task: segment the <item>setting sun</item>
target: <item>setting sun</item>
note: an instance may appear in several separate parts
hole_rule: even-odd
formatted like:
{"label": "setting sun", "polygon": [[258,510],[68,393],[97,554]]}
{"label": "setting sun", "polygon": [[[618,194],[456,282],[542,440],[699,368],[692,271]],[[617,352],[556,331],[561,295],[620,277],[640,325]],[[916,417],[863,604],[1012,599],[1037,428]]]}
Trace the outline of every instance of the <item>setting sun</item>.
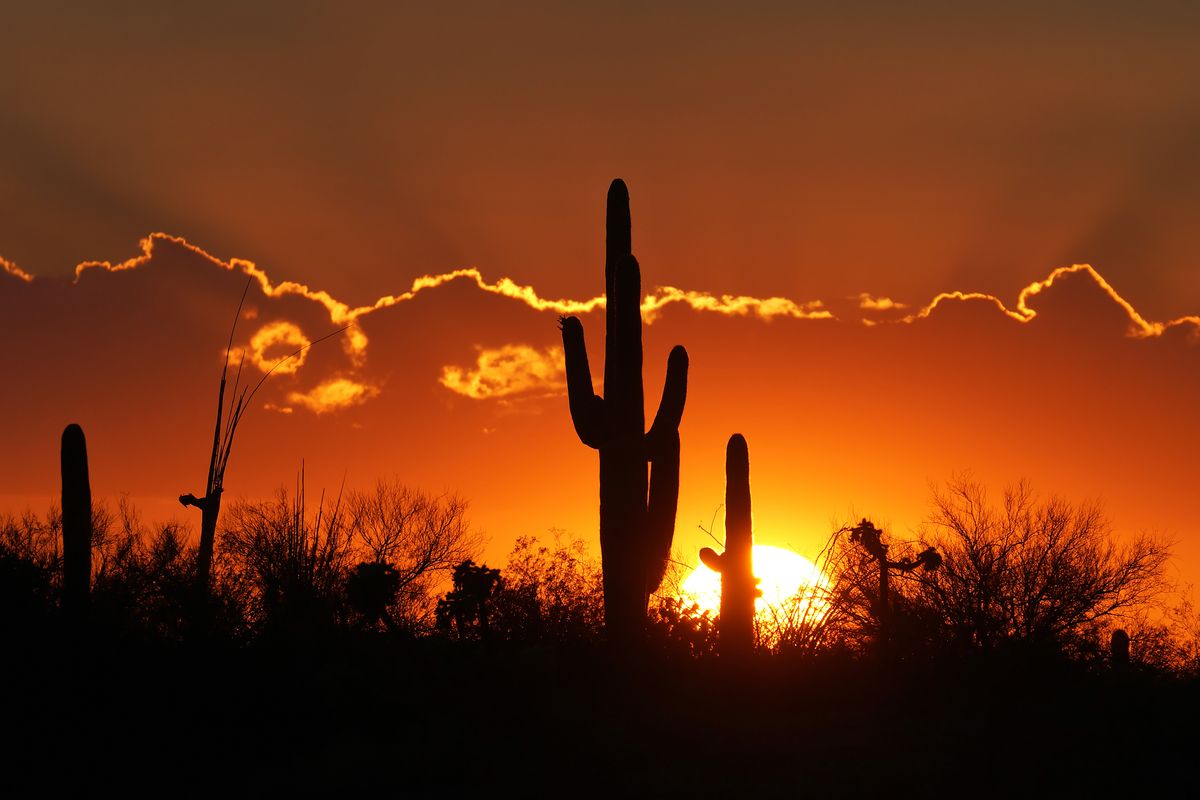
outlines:
{"label": "setting sun", "polygon": [[[761,616],[773,609],[780,609],[794,598],[819,613],[825,601],[817,597],[818,590],[828,586],[828,579],[812,561],[789,549],[766,545],[754,545],[752,553],[754,574],[759,580],[762,593],[756,602],[756,614]],[[718,615],[720,607],[721,575],[701,563],[686,578],[681,587],[681,596],[686,600],[694,602],[703,610]]]}

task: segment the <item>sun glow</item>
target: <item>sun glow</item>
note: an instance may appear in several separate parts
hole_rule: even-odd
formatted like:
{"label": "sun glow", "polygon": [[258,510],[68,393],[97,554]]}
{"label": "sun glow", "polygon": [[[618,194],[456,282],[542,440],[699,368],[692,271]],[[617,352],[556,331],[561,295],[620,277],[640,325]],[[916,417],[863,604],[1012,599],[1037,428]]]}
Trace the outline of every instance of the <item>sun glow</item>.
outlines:
{"label": "sun glow", "polygon": [[[767,617],[774,618],[790,606],[792,611],[805,618],[824,616],[828,604],[823,595],[830,581],[812,561],[789,549],[765,545],[754,545],[752,552],[754,574],[760,581],[761,595],[756,602],[756,615],[761,618]],[[701,610],[717,615],[720,607],[721,575],[700,563],[682,583],[680,594],[685,601],[697,603]]]}

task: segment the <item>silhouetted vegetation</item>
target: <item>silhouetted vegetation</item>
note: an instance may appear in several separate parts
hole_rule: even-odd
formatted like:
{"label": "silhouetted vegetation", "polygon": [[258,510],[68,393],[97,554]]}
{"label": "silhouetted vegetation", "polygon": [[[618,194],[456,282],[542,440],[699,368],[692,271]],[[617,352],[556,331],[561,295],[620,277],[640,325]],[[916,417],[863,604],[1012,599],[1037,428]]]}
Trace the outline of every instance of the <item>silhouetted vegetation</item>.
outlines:
{"label": "silhouetted vegetation", "polygon": [[[57,511],[0,520],[0,593],[4,636],[20,656],[3,663],[6,685],[22,687],[9,718],[34,740],[55,734],[88,765],[68,786],[144,786],[187,770],[187,753],[202,752],[215,769],[194,778],[194,785],[233,785],[247,793],[367,788],[403,775],[404,793],[447,793],[487,784],[526,794],[558,794],[593,764],[591,753],[637,729],[622,751],[632,762],[596,779],[582,794],[621,791],[616,777],[636,768],[641,788],[705,793],[732,786],[850,794],[880,790],[918,758],[923,794],[954,794],[965,782],[984,781],[989,793],[1035,780],[1039,787],[1114,789],[1093,779],[1117,752],[1130,770],[1157,770],[1137,787],[1178,785],[1186,741],[1165,734],[1196,711],[1196,617],[1187,606],[1155,618],[1166,549],[1160,544],[1116,545],[1101,514],[1023,492],[1022,515],[974,504],[971,549],[957,550],[958,530],[930,525],[911,546],[880,536],[889,560],[917,564],[930,546],[947,555],[939,570],[898,570],[891,588],[893,655],[886,669],[873,656],[878,634],[878,558],[849,527],[836,532],[818,560],[829,579],[755,621],[755,657],[738,667],[716,653],[718,619],[675,596],[682,570],[674,565],[652,605],[636,670],[611,668],[629,658],[604,645],[602,568],[580,540],[559,534],[546,543],[522,536],[499,568],[476,563],[480,541],[465,519],[465,502],[385,483],[368,492],[308,500],[302,480],[270,501],[231,503],[219,535],[212,579],[214,623],[197,639],[187,619],[196,562],[192,535],[177,522],[147,526],[128,501],[92,503],[89,649],[61,658],[65,632],[62,517]],[[948,615],[942,594],[997,597],[997,608],[1009,608],[1018,567],[1035,552],[1068,587],[1087,585],[1067,565],[1088,566],[1082,577],[1129,576],[1128,586],[1105,578],[1099,605],[1053,610],[1061,595],[1043,590],[1042,614],[1071,626],[990,627],[990,645]],[[1009,541],[1024,544],[987,570],[965,570],[966,553],[992,552]],[[135,778],[111,768],[127,746],[146,756]],[[748,488],[741,450],[728,459],[730,484],[739,492]],[[1011,656],[1031,630],[1055,630],[1017,662]],[[34,773],[50,756],[30,745],[17,752]],[[536,774],[511,770],[532,751],[541,754]],[[1016,768],[1002,756],[1015,739],[1026,759]],[[704,759],[703,778],[669,765]],[[730,496],[731,532],[740,522],[742,501]],[[1026,527],[993,524],[1009,517]]]}
{"label": "silhouetted vegetation", "polygon": [[211,572],[224,487],[224,480],[237,430],[254,397],[267,379],[278,368],[312,346],[341,333],[344,328],[324,336],[277,360],[253,386],[241,384],[245,350],[241,352],[226,407],[226,392],[234,339],[246,297],[253,280],[248,278],[231,325],[219,382],[212,446],[205,484],[205,494],[200,498],[189,492],[179,496],[179,502],[185,507],[195,507],[201,511],[201,523],[198,547],[196,553],[194,622],[200,627],[209,623],[205,615],[210,611]]}
{"label": "silhouetted vegetation", "polygon": [[710,548],[703,548],[698,555],[704,564],[721,575],[720,625],[719,630],[720,651],[723,657],[744,659],[752,651],[754,644],[755,601],[761,594],[752,567],[752,553],[753,541],[748,446],[741,434],[734,434],[728,442],[726,454],[726,493],[725,497],[726,525],[725,552],[719,555]]}
{"label": "silhouetted vegetation", "polygon": [[873,615],[877,624],[876,645],[878,652],[883,659],[892,658],[892,605],[890,587],[892,573],[908,574],[919,568],[927,572],[939,569],[943,560],[934,547],[929,547],[912,557],[893,559],[889,558],[890,545],[883,542],[883,532],[875,527],[870,521],[864,518],[858,525],[849,530],[851,541],[860,546],[875,564],[878,574],[877,592],[870,599]]}
{"label": "silhouetted vegetation", "polygon": [[674,347],[669,357],[663,395],[650,430],[646,431],[642,377],[641,284],[639,264],[632,254],[629,196],[623,180],[612,182],[607,197],[605,270],[606,342],[603,398],[594,393],[582,324],[576,316],[561,319],[571,417],[580,441],[600,452],[600,528],[606,619],[609,634],[631,647],[642,638],[649,599],[662,581],[673,539],[679,487],[679,426],[686,399],[688,356],[683,346]]}
{"label": "silhouetted vegetation", "polygon": [[66,427],[62,435],[61,460],[62,488],[62,523],[63,607],[77,624],[85,620],[89,603],[91,575],[92,540],[92,503],[85,436],[79,425],[71,424]]}
{"label": "silhouetted vegetation", "polygon": [[[377,575],[376,589],[384,580],[384,574],[394,574],[394,585],[387,600],[387,614],[382,620],[390,620],[395,628],[417,633],[430,625],[436,591],[448,574],[463,561],[477,558],[483,547],[482,537],[470,527],[467,518],[467,502],[456,495],[435,496],[393,481],[379,480],[373,490],[352,492],[346,500],[356,555],[363,560],[355,570],[364,570],[361,575]],[[387,572],[365,565],[383,565]]]}
{"label": "silhouetted vegetation", "polygon": [[453,570],[453,589],[438,604],[435,612],[439,630],[455,633],[459,638],[471,638],[490,639],[490,620],[495,600],[504,588],[499,569],[491,569],[484,565],[476,565],[472,560],[465,560]]}
{"label": "silhouetted vegetation", "polygon": [[530,642],[585,644],[599,639],[604,623],[603,586],[600,565],[588,555],[585,544],[580,539],[566,538],[559,532],[554,537],[553,546],[540,544],[535,537],[520,537],[509,555],[503,571],[503,585],[495,604],[496,627],[511,639]]}
{"label": "silhouetted vegetation", "polygon": [[281,489],[274,500],[257,503],[240,502],[230,507],[221,546],[223,552],[231,561],[240,564],[252,587],[250,619],[270,633],[294,637],[325,633],[326,629],[346,620],[348,609],[344,590],[351,563],[351,530],[340,497],[328,502],[322,494],[314,511],[308,507],[305,488],[301,478],[293,496]]}
{"label": "silhouetted vegetation", "polygon": [[217,522],[233,434],[251,396],[236,377],[226,406],[227,348],[205,498],[180,498],[203,511],[198,539],[180,522],[147,525],[129,501],[92,501],[84,431],[70,424],[61,437],[62,507],[0,519],[0,671],[12,744],[0,785],[16,797],[52,789],[69,794],[149,791],[265,795],[307,793],[453,795],[479,789],[522,796],[776,793],[853,796],[905,789],[925,795],[1082,794],[1191,786],[1194,737],[1173,735],[1200,711],[1200,618],[1167,582],[1168,542],[1145,535],[1117,539],[1099,506],[1039,497],[1021,483],[993,503],[981,485],[961,476],[934,493],[929,521],[909,543],[866,520],[834,531],[816,560],[823,576],[757,615],[748,447],[741,435],[730,437],[726,454],[726,547],[700,556],[723,577],[719,616],[683,599],[678,588],[688,566],[671,557],[688,361],[683,347],[672,350],[659,413],[646,433],[641,373],[640,273],[631,251],[628,194],[619,180],[609,190],[606,253],[607,345],[603,399],[594,393],[579,319],[562,319],[571,415],[581,441],[600,451],[600,563],[580,540],[556,532],[549,545],[523,535],[499,568],[482,563],[484,539],[468,522],[466,500],[380,480],[373,489],[308,499],[303,473],[271,500],[238,499]]}
{"label": "silhouetted vegetation", "polygon": [[1059,497],[1039,498],[1025,482],[1007,489],[1000,503],[991,503],[982,484],[959,477],[933,495],[933,511],[925,535],[943,555],[942,569],[915,576],[914,599],[931,608],[957,648],[991,650],[1014,645],[1079,656],[1095,652],[1097,642],[1105,641],[1113,624],[1162,600],[1169,588],[1164,574],[1170,551],[1167,542],[1142,534],[1118,544],[1098,504],[1075,505]]}

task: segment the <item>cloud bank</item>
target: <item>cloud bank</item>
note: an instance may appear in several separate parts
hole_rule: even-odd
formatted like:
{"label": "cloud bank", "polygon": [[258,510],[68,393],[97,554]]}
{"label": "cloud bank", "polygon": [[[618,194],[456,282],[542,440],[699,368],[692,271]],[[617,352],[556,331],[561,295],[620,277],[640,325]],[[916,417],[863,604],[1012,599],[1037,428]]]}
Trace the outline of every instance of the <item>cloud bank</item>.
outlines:
{"label": "cloud bank", "polygon": [[[363,405],[380,394],[380,383],[365,376],[369,339],[362,325],[367,317],[411,301],[426,292],[461,283],[485,295],[506,299],[538,313],[586,315],[604,308],[605,298],[551,299],[505,276],[491,282],[475,267],[416,277],[401,293],[385,295],[366,305],[352,306],[324,290],[289,280],[276,280],[254,262],[238,258],[222,260],[180,237],[155,232],[141,241],[138,254],[122,262],[90,261],[76,266],[73,286],[150,266],[161,247],[173,248],[219,270],[244,274],[257,289],[264,301],[305,302],[332,326],[345,327],[340,341],[349,363],[324,367],[326,373],[309,379],[307,388],[288,390],[283,401],[264,404],[270,409],[290,414],[296,407],[319,415]],[[1011,309],[996,295],[960,290],[940,293],[911,313],[900,315],[910,304],[864,292],[854,298],[858,317],[841,323],[873,327],[881,323],[913,325],[933,317],[947,303],[977,301],[996,310],[1007,319],[1024,325],[1038,318],[1035,300],[1069,275],[1088,279],[1127,320],[1126,336],[1137,339],[1157,338],[1172,328],[1187,327],[1200,332],[1200,316],[1188,315],[1165,321],[1147,320],[1091,265],[1077,264],[1053,270],[1046,278],[1021,288]],[[563,380],[562,348],[541,346],[527,341],[477,342],[474,365],[444,362],[437,381],[444,389],[473,400],[493,400],[521,395],[546,395],[561,392]],[[698,313],[755,320],[838,321],[833,311],[821,300],[799,301],[782,296],[760,297],[710,293],[665,286],[648,291],[642,303],[643,320],[652,326],[670,306]],[[288,315],[294,305],[270,314],[253,305],[243,314],[246,320],[264,319],[241,347],[247,361],[261,371],[297,376],[305,370],[311,351],[304,348],[330,331],[308,329]],[[43,281],[0,258],[0,266],[19,281],[7,285],[16,292]],[[297,350],[302,352],[281,364],[281,358]]]}

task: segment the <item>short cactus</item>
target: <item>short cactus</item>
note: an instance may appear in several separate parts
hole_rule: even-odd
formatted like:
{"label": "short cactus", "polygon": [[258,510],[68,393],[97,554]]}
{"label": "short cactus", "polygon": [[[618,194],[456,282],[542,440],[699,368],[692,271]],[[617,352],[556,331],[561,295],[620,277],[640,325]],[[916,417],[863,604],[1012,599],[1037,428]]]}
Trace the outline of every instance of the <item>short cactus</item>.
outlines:
{"label": "short cactus", "polygon": [[66,613],[78,621],[85,615],[90,593],[92,530],[92,507],[85,436],[80,425],[70,424],[63,431],[61,444],[63,571],[63,606]]}
{"label": "short cactus", "polygon": [[726,453],[726,531],[725,552],[719,555],[709,547],[700,550],[700,559],[705,565],[721,574],[721,590],[719,636],[720,654],[726,658],[744,658],[753,651],[755,602],[761,593],[753,573],[752,553],[753,541],[748,449],[746,441],[741,434],[734,434],[729,440]]}
{"label": "short cactus", "polygon": [[484,565],[477,565],[468,558],[453,570],[453,590],[438,602],[435,613],[438,627],[447,631],[454,629],[459,637],[465,637],[473,631],[482,639],[487,639],[490,631],[489,621],[492,603],[504,588],[504,582],[499,569],[491,569]]}
{"label": "short cactus", "polygon": [[576,432],[584,444],[600,451],[600,534],[606,627],[611,638],[627,644],[638,639],[644,629],[649,597],[663,579],[672,541],[678,500],[680,447],[678,429],[686,398],[688,358],[685,348],[676,345],[669,356],[662,400],[650,430],[646,432],[642,378],[641,297],[639,264],[631,253],[631,229],[628,192],[623,180],[614,180],[608,192],[605,275],[606,279],[606,347],[603,398],[594,393],[581,321],[573,316],[560,320],[565,356],[570,411]]}
{"label": "short cactus", "polygon": [[1110,663],[1114,671],[1121,672],[1128,670],[1130,662],[1130,637],[1124,629],[1117,629],[1112,632],[1110,640]]}

